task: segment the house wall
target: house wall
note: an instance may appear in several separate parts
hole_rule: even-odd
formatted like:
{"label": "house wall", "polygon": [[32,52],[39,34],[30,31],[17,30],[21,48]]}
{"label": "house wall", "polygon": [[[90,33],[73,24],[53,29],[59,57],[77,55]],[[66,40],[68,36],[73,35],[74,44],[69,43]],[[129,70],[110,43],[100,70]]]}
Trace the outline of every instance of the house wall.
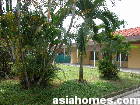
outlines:
{"label": "house wall", "polygon": [[140,68],[140,44],[131,44],[136,47],[134,48],[132,48],[130,52],[130,55],[128,57],[128,68]]}
{"label": "house wall", "polygon": [[[72,48],[71,57],[71,63],[74,64],[78,64],[79,62],[79,60],[77,56],[77,51],[76,47],[74,47]],[[84,55],[83,64],[88,65],[94,65],[94,60],[90,60],[90,51],[87,51],[85,57]],[[128,62],[124,61],[122,61],[122,67],[128,67]],[[98,60],[96,60],[95,64],[97,67],[98,63]],[[119,61],[118,64],[119,66]],[[99,57],[100,57],[100,56],[99,55]]]}
{"label": "house wall", "polygon": [[[71,57],[71,62],[72,64],[76,64],[79,63],[79,60],[77,56],[77,51],[76,47],[74,47],[72,48]],[[87,50],[86,55],[84,55],[83,64],[90,64],[90,59],[89,61],[90,55],[90,51],[89,53]]]}
{"label": "house wall", "polygon": [[[73,47],[71,53],[71,64],[78,64],[79,62],[79,60],[77,56],[77,51],[76,47]],[[88,65],[93,65],[94,63],[94,61],[92,60],[90,60],[90,51],[88,51],[87,51],[85,56],[84,54],[83,64]],[[98,59],[96,62],[96,66],[98,63]]]}
{"label": "house wall", "polygon": [[[90,60],[90,64],[89,62],[90,65],[94,65],[94,60]],[[95,66],[99,65],[98,64],[98,60],[95,61]]]}
{"label": "house wall", "polygon": [[87,51],[85,57],[84,55],[83,64],[89,65],[87,64],[90,64],[90,53],[91,52]]}
{"label": "house wall", "polygon": [[[128,63],[127,61],[122,61],[122,67],[124,67],[128,68],[126,67],[131,68],[140,68],[140,43],[135,43],[137,44],[132,44],[133,46],[137,46],[136,47],[131,49],[129,53],[128,59]],[[77,55],[77,51],[76,47],[74,47],[72,48],[71,57],[71,62],[72,64],[76,64],[80,62],[79,61]],[[94,61],[92,60],[90,60],[90,51],[87,51],[87,55],[84,56],[83,64],[89,64],[93,65],[94,63]],[[98,61],[96,61],[96,65],[98,65]]]}
{"label": "house wall", "polygon": [[77,64],[78,62],[77,51],[76,47],[72,47],[71,56],[71,63],[73,64]]}

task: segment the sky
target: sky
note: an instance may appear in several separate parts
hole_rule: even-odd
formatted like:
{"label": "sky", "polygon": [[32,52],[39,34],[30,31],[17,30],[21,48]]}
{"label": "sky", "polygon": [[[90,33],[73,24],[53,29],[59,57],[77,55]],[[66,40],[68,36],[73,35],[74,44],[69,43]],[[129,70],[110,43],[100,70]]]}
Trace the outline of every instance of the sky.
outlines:
{"label": "sky", "polygon": [[[131,28],[140,27],[140,0],[115,0],[116,2],[115,1],[115,6],[113,6],[113,4],[109,1],[111,0],[107,0],[107,5],[110,11],[114,12],[119,18],[120,20],[124,20],[125,22],[125,27],[121,27],[120,30],[127,29]],[[67,30],[69,26],[71,17],[68,17],[64,23],[64,25],[63,25],[66,29]],[[78,23],[82,23],[82,21],[80,18]],[[73,30],[74,30],[74,28],[70,29]],[[96,22],[99,23],[101,22]]]}
{"label": "sky", "polygon": [[125,27],[126,29],[131,28],[140,27],[140,0],[123,0],[116,2],[116,3],[114,7],[112,7],[112,4],[108,2],[109,9],[114,12],[118,15],[119,19],[122,19],[128,23],[124,25],[126,26]]}
{"label": "sky", "polygon": [[[125,26],[126,29],[131,28],[140,27],[140,0],[114,0],[116,1],[115,6],[112,5],[110,1],[111,0],[107,0],[107,3],[108,7],[110,10],[118,15],[119,19],[126,21],[127,25],[126,23]],[[67,27],[68,28],[70,20],[70,17],[68,17],[68,18],[64,23],[64,27]],[[17,0],[12,0],[14,1],[14,5],[15,4]],[[80,24],[82,21],[83,20],[79,20]]]}

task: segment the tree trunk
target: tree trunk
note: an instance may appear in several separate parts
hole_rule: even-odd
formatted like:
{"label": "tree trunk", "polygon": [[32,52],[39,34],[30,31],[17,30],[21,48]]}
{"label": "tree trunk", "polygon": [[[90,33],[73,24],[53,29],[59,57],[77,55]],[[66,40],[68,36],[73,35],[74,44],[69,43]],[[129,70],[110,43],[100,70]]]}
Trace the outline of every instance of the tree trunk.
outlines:
{"label": "tree trunk", "polygon": [[14,46],[10,46],[11,50],[12,59],[15,63],[16,58],[15,55],[15,51]]}
{"label": "tree trunk", "polygon": [[75,18],[75,14],[76,8],[74,3],[73,5],[72,8],[73,6],[72,14],[72,18],[71,18],[69,27],[67,32],[65,33],[69,34],[70,31],[73,24],[74,18]]}
{"label": "tree trunk", "polygon": [[9,6],[11,12],[12,10],[12,0],[8,1],[10,2],[9,5],[10,3],[10,8]]}
{"label": "tree trunk", "polygon": [[21,1],[22,0],[17,0],[17,14],[18,18],[17,16],[18,20],[17,18],[18,28],[18,37],[17,41],[19,42],[17,44],[18,48],[17,46],[18,52],[16,52],[20,55],[18,55],[19,57],[18,58],[20,59],[16,59],[18,63],[19,63],[19,62],[23,64],[25,69],[23,75],[26,77],[21,79],[25,79],[25,88],[26,86],[29,90],[30,86],[30,82],[28,76],[28,74],[26,70],[26,66],[24,62],[24,51],[21,49],[23,48],[22,45],[23,42],[21,33],[20,32],[20,27],[21,29],[20,24],[20,18],[21,12],[20,14],[21,5],[20,7]]}
{"label": "tree trunk", "polygon": [[79,76],[79,82],[83,82],[84,78],[83,80],[83,54],[80,54],[80,63]]}
{"label": "tree trunk", "polygon": [[4,14],[3,13],[2,6],[2,0],[0,0],[0,15]]}
{"label": "tree trunk", "polygon": [[9,12],[9,0],[6,0],[6,11]]}

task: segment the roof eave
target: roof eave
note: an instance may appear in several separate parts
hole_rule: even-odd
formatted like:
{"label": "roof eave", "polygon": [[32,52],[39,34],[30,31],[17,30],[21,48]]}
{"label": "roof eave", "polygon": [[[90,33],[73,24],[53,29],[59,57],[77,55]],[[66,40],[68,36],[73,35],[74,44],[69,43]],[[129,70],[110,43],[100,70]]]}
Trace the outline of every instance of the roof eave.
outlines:
{"label": "roof eave", "polygon": [[133,42],[140,41],[140,35],[136,35],[138,36],[127,36],[126,39],[128,42]]}

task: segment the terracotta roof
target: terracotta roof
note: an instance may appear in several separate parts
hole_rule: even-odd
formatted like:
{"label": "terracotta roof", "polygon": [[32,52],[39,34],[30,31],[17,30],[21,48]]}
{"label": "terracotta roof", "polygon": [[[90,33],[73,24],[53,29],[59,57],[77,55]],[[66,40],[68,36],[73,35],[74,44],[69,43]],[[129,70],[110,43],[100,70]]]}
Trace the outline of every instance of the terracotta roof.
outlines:
{"label": "terracotta roof", "polygon": [[120,30],[114,33],[116,33],[121,34],[125,36],[126,37],[131,37],[140,36],[140,27],[135,27],[137,28],[132,28],[128,29]]}

